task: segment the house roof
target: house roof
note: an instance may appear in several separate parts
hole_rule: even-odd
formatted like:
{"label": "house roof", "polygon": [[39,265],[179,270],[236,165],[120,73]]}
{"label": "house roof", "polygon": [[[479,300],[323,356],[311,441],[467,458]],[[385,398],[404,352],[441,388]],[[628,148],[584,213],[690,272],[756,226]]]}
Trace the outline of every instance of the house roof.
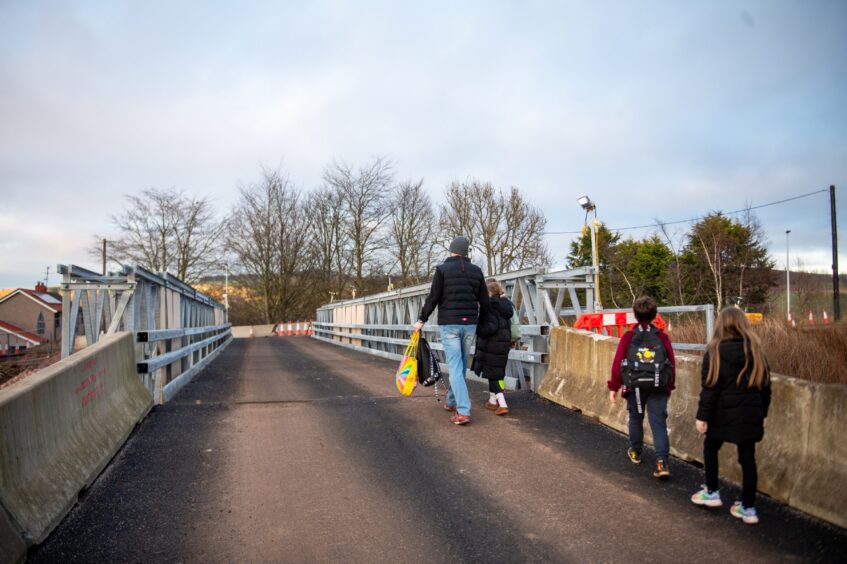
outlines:
{"label": "house roof", "polygon": [[0,304],[10,299],[14,296],[20,294],[24,295],[31,299],[40,305],[55,313],[58,313],[62,311],[62,298],[56,295],[44,292],[39,292],[32,290],[22,288],[21,287],[0,299]]}
{"label": "house roof", "polygon": [[30,342],[35,345],[41,344],[44,340],[39,336],[24,330],[16,326],[0,320],[0,333],[9,333],[23,340]]}

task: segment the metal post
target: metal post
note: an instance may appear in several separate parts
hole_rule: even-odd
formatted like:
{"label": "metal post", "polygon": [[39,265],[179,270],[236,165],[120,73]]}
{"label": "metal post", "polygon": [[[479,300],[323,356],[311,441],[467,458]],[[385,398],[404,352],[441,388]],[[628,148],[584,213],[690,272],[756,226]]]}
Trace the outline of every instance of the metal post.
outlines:
{"label": "metal post", "polygon": [[834,317],[835,321],[841,320],[840,296],[838,258],[837,235],[836,207],[835,192],[835,186],[831,184],[830,189],[831,223],[832,237],[832,251],[833,261],[832,265],[833,275],[833,289],[834,311]]}
{"label": "metal post", "polygon": [[602,309],[600,294],[599,258],[598,255],[597,241],[598,237],[597,232],[596,206],[592,207],[593,217],[591,228],[592,262],[594,273],[594,291],[593,302],[594,312]]}
{"label": "metal post", "polygon": [[229,307],[228,298],[228,276],[229,272],[228,268],[228,264],[225,264],[225,288],[224,297],[225,317],[224,322],[227,323],[228,321],[228,311]]}
{"label": "metal post", "polygon": [[107,241],[104,237],[102,244],[102,273],[104,277],[106,274],[106,265],[107,261],[106,257],[107,245]]}
{"label": "metal post", "polygon": [[708,344],[712,337],[714,329],[714,305],[708,303],[705,310],[706,324],[706,343]]}
{"label": "metal post", "polygon": [[789,235],[792,230],[786,230],[786,284],[787,314],[787,318],[790,322],[791,317],[790,302],[790,270],[789,247]]}

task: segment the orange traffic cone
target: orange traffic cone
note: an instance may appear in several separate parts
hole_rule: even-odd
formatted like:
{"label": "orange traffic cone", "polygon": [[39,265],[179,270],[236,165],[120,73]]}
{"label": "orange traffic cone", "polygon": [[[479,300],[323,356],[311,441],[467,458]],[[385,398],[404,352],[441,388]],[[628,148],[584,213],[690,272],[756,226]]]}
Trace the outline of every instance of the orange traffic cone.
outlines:
{"label": "orange traffic cone", "polygon": [[811,311],[809,312],[808,321],[808,325],[814,325],[814,319],[813,312]]}
{"label": "orange traffic cone", "polygon": [[670,332],[671,332],[673,328],[672,326],[672,322],[669,321],[667,325],[667,331]]}
{"label": "orange traffic cone", "polygon": [[826,310],[824,310],[823,313],[823,324],[829,324],[829,321],[828,316]]}
{"label": "orange traffic cone", "polygon": [[299,319],[296,323],[296,331],[295,335],[298,336],[302,335],[301,334],[301,329],[300,322]]}

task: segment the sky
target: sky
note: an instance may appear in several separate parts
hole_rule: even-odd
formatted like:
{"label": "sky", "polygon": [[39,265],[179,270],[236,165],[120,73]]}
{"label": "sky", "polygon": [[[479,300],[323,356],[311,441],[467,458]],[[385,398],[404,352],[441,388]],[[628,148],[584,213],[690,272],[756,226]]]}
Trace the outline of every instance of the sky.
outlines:
{"label": "sky", "polygon": [[[293,2],[0,0],[0,287],[32,286],[50,265],[50,284],[57,283],[56,265],[69,263],[100,270],[88,252],[95,234],[114,234],[110,218],[125,207],[125,197],[152,187],[210,197],[222,215],[237,202],[239,188],[259,178],[262,167],[283,167],[301,190],[319,188],[323,169],[333,158],[357,165],[380,155],[393,161],[398,180],[424,178],[424,186],[438,203],[448,182],[475,178],[505,189],[515,185],[548,219],[546,240],[558,267],[586,216],[575,200],[586,193],[597,203],[598,218],[612,229],[699,217],[714,210],[738,210],[837,186],[837,211],[843,235],[847,212],[847,3],[836,0],[688,1],[561,1]],[[832,272],[829,195],[821,193],[756,211],[777,267],[784,268],[788,228],[792,267]],[[841,239],[840,272],[847,270],[847,240]],[[643,237],[653,228],[623,231],[626,236]],[[673,228],[681,236],[687,224]]]}

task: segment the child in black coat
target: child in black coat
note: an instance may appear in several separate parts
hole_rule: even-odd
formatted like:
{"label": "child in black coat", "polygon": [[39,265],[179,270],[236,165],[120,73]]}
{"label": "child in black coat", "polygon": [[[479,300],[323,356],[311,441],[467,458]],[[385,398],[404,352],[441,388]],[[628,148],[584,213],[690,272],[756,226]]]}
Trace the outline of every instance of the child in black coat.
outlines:
{"label": "child in black coat", "polygon": [[747,524],[758,524],[755,502],[757,483],[757,471],[755,457],[755,444],[763,439],[764,421],[767,415],[771,397],[769,370],[758,339],[745,313],[734,305],[721,311],[715,326],[714,334],[704,357],[702,371],[702,387],[696,419],[696,428],[701,433],[705,433],[704,452],[706,483],[703,488],[692,496],[692,502],[700,506],[717,507],[722,505],[718,489],[718,452],[724,442],[736,443],[738,450],[738,459],[743,471],[742,500],[733,504],[730,513]]}
{"label": "child in black coat", "polygon": [[477,328],[476,350],[472,366],[474,372],[489,380],[489,400],[484,407],[498,415],[505,415],[510,412],[504,396],[504,381],[509,352],[511,348],[511,319],[514,313],[514,307],[511,301],[503,295],[505,291],[499,282],[492,278],[486,281],[490,301],[490,307],[486,315],[481,316]]}

